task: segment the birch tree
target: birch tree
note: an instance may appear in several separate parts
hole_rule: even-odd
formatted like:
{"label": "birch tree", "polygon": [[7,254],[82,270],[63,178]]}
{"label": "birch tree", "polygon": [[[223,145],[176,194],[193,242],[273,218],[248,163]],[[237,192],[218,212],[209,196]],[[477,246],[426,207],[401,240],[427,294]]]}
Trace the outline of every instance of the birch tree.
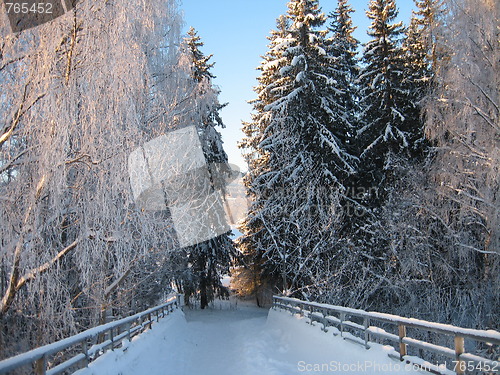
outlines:
{"label": "birch tree", "polygon": [[182,123],[193,109],[182,105],[190,93],[184,83],[185,77],[177,63],[181,19],[175,2],[129,2],[114,4],[104,1],[80,1],[72,11],[50,22],[14,35],[9,33],[7,25],[1,24],[0,81],[2,85],[0,152],[1,202],[0,210],[1,266],[0,272],[2,300],[0,304],[2,356],[51,341],[101,321],[112,307],[128,311],[133,305],[122,306],[127,282],[141,283],[146,276],[139,266],[146,264],[164,264],[168,252],[175,248],[175,236],[167,213],[143,213],[133,205],[126,165],[128,154],[138,145]]}
{"label": "birch tree", "polygon": [[427,103],[427,133],[437,146],[435,163],[432,169],[432,175],[436,182],[438,195],[432,206],[449,231],[448,245],[445,250],[453,260],[453,264],[459,269],[461,276],[471,275],[466,294],[458,292],[469,304],[482,308],[483,316],[493,325],[499,304],[499,284],[500,244],[498,199],[499,183],[500,148],[499,137],[500,132],[499,65],[500,48],[498,41],[499,7],[495,1],[450,0],[445,3],[449,13],[445,20],[447,25],[438,29],[450,53],[450,57],[440,62],[436,79],[438,87]]}

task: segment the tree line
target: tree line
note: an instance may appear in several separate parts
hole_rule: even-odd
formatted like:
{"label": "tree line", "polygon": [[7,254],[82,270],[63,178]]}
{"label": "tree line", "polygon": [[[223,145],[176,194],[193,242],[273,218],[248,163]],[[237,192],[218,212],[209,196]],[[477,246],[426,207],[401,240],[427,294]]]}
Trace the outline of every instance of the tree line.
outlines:
{"label": "tree line", "polygon": [[362,46],[353,36],[352,8],[347,0],[339,0],[336,10],[327,16],[321,10],[319,0],[289,0],[287,12],[279,18],[269,37],[268,51],[261,62],[252,120],[242,125],[246,137],[240,142],[250,168],[244,180],[252,205],[240,229],[244,235],[237,241],[243,257],[234,275],[241,294],[255,294],[260,301],[277,292],[310,300],[391,313],[479,328],[498,328],[500,299],[499,201],[499,83],[498,4],[488,0],[417,0],[409,26],[397,21],[398,12],[396,0],[370,0],[366,14],[371,22],[368,32],[369,41]]}

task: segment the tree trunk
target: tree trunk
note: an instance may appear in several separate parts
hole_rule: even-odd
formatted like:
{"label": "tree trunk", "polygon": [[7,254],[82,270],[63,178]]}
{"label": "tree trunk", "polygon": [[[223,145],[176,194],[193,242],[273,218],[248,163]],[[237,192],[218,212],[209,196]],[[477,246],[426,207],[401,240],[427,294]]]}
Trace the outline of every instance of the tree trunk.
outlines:
{"label": "tree trunk", "polygon": [[203,271],[201,275],[200,282],[200,287],[201,305],[201,309],[203,309],[208,306],[207,284],[207,278],[206,271]]}

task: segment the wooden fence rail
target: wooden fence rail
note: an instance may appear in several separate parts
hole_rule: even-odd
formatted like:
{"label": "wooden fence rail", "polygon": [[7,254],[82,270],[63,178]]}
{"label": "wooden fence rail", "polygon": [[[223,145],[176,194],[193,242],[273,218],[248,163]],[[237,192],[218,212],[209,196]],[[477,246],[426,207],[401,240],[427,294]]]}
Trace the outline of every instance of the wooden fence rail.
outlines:
{"label": "wooden fence rail", "polygon": [[[93,328],[54,343],[43,346],[0,362],[0,375],[31,365],[36,375],[55,375],[79,365],[87,366],[94,359],[109,349],[113,350],[121,345],[124,339],[130,339],[151,326],[154,320],[158,321],[178,308],[182,306],[182,295],[178,295],[168,299],[166,303],[160,305],[134,315]],[[49,369],[48,364],[51,357],[70,348],[77,350],[78,354]],[[106,338],[103,342],[97,343],[99,337]]]}
{"label": "wooden fence rail", "polygon": [[[408,355],[408,346],[427,352],[431,352],[452,360],[445,365],[457,374],[500,374],[500,362],[479,356],[475,354],[465,352],[465,339],[491,346],[500,346],[500,332],[492,330],[487,331],[456,327],[451,325],[424,321],[420,320],[375,312],[371,312],[343,307],[304,301],[293,298],[273,296],[273,308],[287,310],[294,314],[300,314],[310,319],[310,323],[317,322],[323,325],[323,331],[331,326],[336,327],[342,338],[364,345],[368,350],[373,339],[387,340],[394,343],[399,352],[398,359],[412,364],[419,365],[431,372],[439,374],[450,373],[436,364],[425,363],[421,358]],[[423,332],[431,332],[453,338],[454,346],[453,348],[443,346],[410,337],[407,333],[407,328],[416,329]],[[392,327],[397,334],[388,332],[382,328],[383,325]],[[359,322],[353,322],[353,317]]]}

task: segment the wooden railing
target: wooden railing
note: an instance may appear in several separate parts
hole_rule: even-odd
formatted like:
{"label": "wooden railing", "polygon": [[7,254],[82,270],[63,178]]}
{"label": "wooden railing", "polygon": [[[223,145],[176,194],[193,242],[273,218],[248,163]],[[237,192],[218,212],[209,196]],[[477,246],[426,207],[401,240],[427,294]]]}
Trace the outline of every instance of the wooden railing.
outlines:
{"label": "wooden railing", "polygon": [[[0,362],[0,374],[6,374],[12,371],[31,365],[35,375],[56,375],[71,368],[87,366],[95,358],[110,349],[114,350],[122,345],[122,340],[126,339],[130,341],[132,337],[151,327],[154,321],[158,321],[178,308],[182,306],[182,295],[178,295],[168,299],[167,302],[155,307],[129,317],[108,323],[85,331],[73,336],[48,345],[43,346]],[[48,365],[51,358],[58,353],[73,349],[78,354],[49,369]],[[99,337],[104,337],[104,342],[98,342]]]}
{"label": "wooden railing", "polygon": [[[450,325],[424,321],[420,320],[375,312],[371,312],[343,307],[304,301],[292,298],[273,296],[273,308],[287,310],[294,314],[300,314],[310,319],[309,323],[319,322],[325,331],[330,327],[334,327],[334,334],[364,346],[369,350],[371,341],[375,339],[392,342],[398,352],[397,359],[418,366],[428,371],[439,374],[449,373],[451,369],[457,374],[475,373],[484,374],[500,374],[500,362],[479,356],[479,355],[465,352],[465,339],[487,344],[491,347],[500,345],[500,332],[491,330],[485,331],[457,327]],[[454,347],[452,348],[410,337],[407,333],[407,328],[426,333],[431,332],[453,339]],[[408,346],[426,352],[430,352],[446,358],[451,358],[451,362],[444,362],[448,370],[441,365],[429,363],[416,356],[408,356]],[[387,331],[387,327],[392,327],[393,333]]]}

